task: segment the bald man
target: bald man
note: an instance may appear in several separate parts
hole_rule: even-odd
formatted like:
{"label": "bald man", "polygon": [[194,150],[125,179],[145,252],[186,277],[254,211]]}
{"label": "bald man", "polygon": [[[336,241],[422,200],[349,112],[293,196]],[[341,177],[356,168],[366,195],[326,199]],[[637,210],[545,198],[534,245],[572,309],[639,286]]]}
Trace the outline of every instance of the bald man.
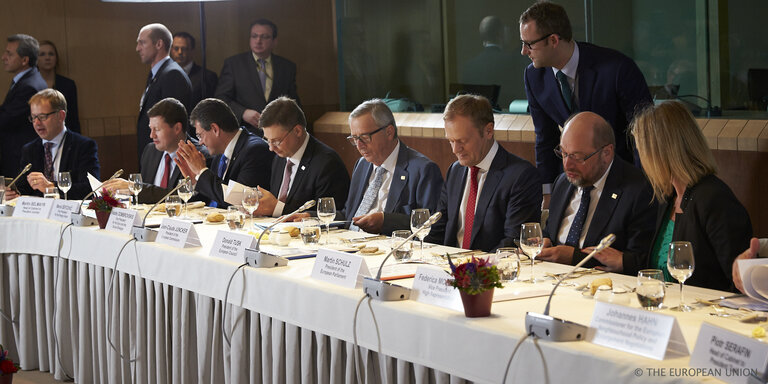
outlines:
{"label": "bald man", "polygon": [[645,258],[652,243],[657,208],[652,199],[652,190],[642,171],[615,155],[615,140],[612,127],[600,116],[591,112],[582,112],[567,120],[556,154],[562,161],[564,172],[554,182],[550,204],[550,213],[544,233],[544,248],[538,258],[548,261],[574,265],[579,262],[608,234],[613,233],[617,238],[612,247],[602,251],[598,260],[592,260],[586,265],[628,274],[635,274],[637,270],[645,268]]}

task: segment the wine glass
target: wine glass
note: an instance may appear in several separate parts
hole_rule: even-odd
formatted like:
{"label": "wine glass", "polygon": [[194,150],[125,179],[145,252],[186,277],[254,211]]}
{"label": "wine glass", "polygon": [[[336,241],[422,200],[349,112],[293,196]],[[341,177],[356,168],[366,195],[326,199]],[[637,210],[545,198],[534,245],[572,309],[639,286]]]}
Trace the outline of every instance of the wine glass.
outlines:
{"label": "wine glass", "polygon": [[419,232],[419,228],[429,219],[430,215],[429,209],[423,208],[413,209],[411,213],[410,224],[411,230],[420,240],[421,248],[420,259],[424,260],[424,240],[430,231],[431,227],[424,228]]}
{"label": "wine glass", "polygon": [[72,185],[72,183],[71,176],[69,172],[60,172],[58,175],[58,187],[65,195],[65,200],[67,200],[67,192],[71,189]]}
{"label": "wine glass", "polygon": [[539,255],[543,246],[543,241],[541,228],[539,223],[525,223],[521,225],[520,246],[521,250],[531,259],[531,276],[530,280],[526,280],[526,282],[534,283],[538,281],[534,278],[534,263],[535,257]]}
{"label": "wine glass", "polygon": [[184,202],[184,212],[182,216],[184,218],[188,218],[189,212],[188,214],[188,209],[187,205],[190,198],[193,196],[194,192],[191,185],[191,180],[188,178],[183,178],[178,181],[179,188],[177,192],[179,196]]}
{"label": "wine glass", "polygon": [[693,248],[691,243],[687,241],[670,242],[667,264],[668,271],[676,280],[680,282],[680,304],[676,309],[683,312],[688,312],[693,309],[689,306],[684,304],[683,289],[684,282],[693,274],[695,266],[695,261],[693,253]]}
{"label": "wine glass", "polygon": [[327,229],[327,235],[325,244],[330,244],[330,224],[335,217],[336,213],[335,201],[333,197],[323,197],[318,199],[317,206],[317,217],[326,225]]}
{"label": "wine glass", "polygon": [[138,195],[143,188],[143,182],[142,177],[140,173],[133,173],[129,175],[129,189],[131,192],[131,194],[135,196],[135,202],[138,207]]}
{"label": "wine glass", "polygon": [[243,191],[242,204],[243,208],[247,211],[250,216],[251,221],[253,224],[253,212],[258,208],[260,199],[262,195],[258,188],[245,187]]}

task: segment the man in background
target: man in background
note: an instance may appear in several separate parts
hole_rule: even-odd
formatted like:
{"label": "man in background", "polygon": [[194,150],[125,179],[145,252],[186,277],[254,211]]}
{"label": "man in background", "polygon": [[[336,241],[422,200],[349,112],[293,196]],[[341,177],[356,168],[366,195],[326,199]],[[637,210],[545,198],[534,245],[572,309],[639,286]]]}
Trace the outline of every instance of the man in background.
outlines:
{"label": "man in background", "polygon": [[190,34],[186,32],[178,32],[173,34],[173,40],[171,50],[171,57],[175,62],[179,64],[188,76],[192,85],[191,109],[200,101],[206,98],[213,97],[215,92],[218,79],[216,73],[206,68],[205,70],[193,60],[195,49],[195,38]]}

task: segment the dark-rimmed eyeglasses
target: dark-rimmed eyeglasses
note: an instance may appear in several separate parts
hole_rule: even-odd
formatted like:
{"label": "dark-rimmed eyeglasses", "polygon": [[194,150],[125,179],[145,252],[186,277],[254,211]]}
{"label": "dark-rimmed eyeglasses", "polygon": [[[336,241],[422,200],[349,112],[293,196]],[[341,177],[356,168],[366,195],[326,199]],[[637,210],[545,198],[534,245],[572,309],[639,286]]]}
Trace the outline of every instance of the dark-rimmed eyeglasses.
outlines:
{"label": "dark-rimmed eyeglasses", "polygon": [[572,153],[570,154],[566,152],[562,151],[561,147],[559,146],[553,150],[558,158],[563,159],[569,158],[573,161],[580,163],[584,163],[585,162],[599,152],[609,144],[605,144],[594,152],[588,155],[584,155],[580,153]]}
{"label": "dark-rimmed eyeglasses", "polygon": [[40,122],[44,122],[52,115],[58,112],[59,112],[59,110],[55,110],[53,111],[48,113],[44,113],[36,115],[32,115],[28,116],[28,120],[33,123],[34,123],[35,119],[39,120]]}
{"label": "dark-rimmed eyeglasses", "polygon": [[278,140],[266,140],[268,144],[276,148],[280,146],[283,141],[294,131],[294,129],[290,129],[283,137]]}
{"label": "dark-rimmed eyeglasses", "polygon": [[553,34],[551,33],[550,33],[538,39],[528,42],[521,40],[520,39],[521,44],[528,48],[530,50],[534,49],[532,48],[533,45],[546,39]]}
{"label": "dark-rimmed eyeglasses", "polygon": [[379,128],[369,133],[362,134],[358,136],[351,135],[346,138],[353,146],[357,145],[358,141],[362,141],[365,144],[369,144],[372,140],[372,135],[388,127],[392,123],[379,127]]}

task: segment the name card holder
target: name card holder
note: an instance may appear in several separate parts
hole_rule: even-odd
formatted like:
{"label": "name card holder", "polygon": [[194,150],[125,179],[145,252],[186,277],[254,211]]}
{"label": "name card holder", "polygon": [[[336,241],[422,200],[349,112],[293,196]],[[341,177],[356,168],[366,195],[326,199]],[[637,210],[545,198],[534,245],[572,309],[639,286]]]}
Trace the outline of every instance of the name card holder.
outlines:
{"label": "name card holder", "polygon": [[52,220],[65,223],[71,223],[71,214],[79,209],[80,202],[76,200],[68,200],[54,199],[49,218]]}
{"label": "name card holder", "polygon": [[209,254],[212,257],[222,258],[228,260],[239,263],[243,263],[245,260],[245,250],[254,246],[256,240],[252,235],[245,233],[240,233],[224,230],[219,230],[217,234]]}
{"label": "name card holder", "polygon": [[200,247],[201,245],[199,238],[195,230],[193,223],[185,221],[167,218],[163,218],[157,237],[156,242],[180,248],[195,247]]}
{"label": "name card holder", "polygon": [[134,225],[140,225],[141,221],[138,214],[138,211],[121,208],[113,208],[110,215],[105,230],[112,231],[124,234],[131,234]]}
{"label": "name card holder", "polygon": [[460,296],[459,291],[452,286],[447,284],[447,281],[453,279],[443,269],[431,266],[419,266],[416,271],[412,289],[411,298],[419,302],[437,306],[457,311],[463,311],[463,305]]}
{"label": "name card holder", "polygon": [[357,288],[362,286],[362,280],[364,276],[370,276],[370,271],[363,257],[343,252],[325,248],[320,248],[316,257],[311,277],[315,279],[348,288]]}
{"label": "name card holder", "polygon": [[13,214],[13,217],[22,217],[31,218],[48,219],[53,203],[53,199],[48,199],[37,197],[23,196],[18,198]]}
{"label": "name card holder", "polygon": [[687,356],[689,351],[678,322],[674,316],[666,315],[636,308],[596,301],[590,328],[589,341],[595,344],[659,360],[672,355],[681,356]]}
{"label": "name card holder", "polygon": [[768,344],[720,327],[704,322],[701,328],[689,363],[689,367],[706,369],[707,373],[729,383],[748,383],[750,375],[764,375],[768,367]]}

